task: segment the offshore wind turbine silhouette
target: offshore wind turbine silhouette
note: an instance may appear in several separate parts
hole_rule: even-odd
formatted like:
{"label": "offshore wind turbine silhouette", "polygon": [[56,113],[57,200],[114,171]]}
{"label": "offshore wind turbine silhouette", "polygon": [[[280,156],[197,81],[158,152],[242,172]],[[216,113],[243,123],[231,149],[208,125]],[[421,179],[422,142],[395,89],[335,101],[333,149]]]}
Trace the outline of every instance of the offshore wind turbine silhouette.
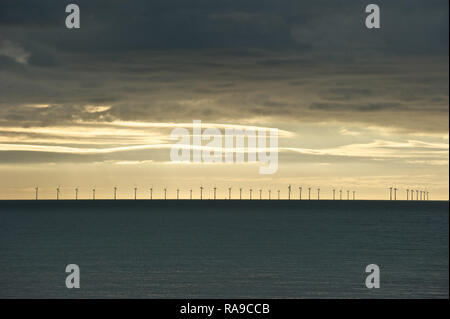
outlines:
{"label": "offshore wind turbine silhouette", "polygon": [[253,189],[251,188],[250,187],[249,194],[249,199],[252,200],[252,193]]}
{"label": "offshore wind turbine silhouette", "polygon": [[179,198],[179,189],[175,190],[177,191],[177,201]]}
{"label": "offshore wind turbine silhouette", "polygon": [[397,190],[399,189],[395,188],[394,189],[394,200],[397,200]]}
{"label": "offshore wind turbine silhouette", "polygon": [[117,198],[117,188],[115,185],[114,190],[114,200],[118,199]]}
{"label": "offshore wind turbine silhouette", "polygon": [[214,185],[213,192],[214,190],[214,195],[213,199],[216,200],[216,191],[217,187],[215,186]]}
{"label": "offshore wind turbine silhouette", "polygon": [[391,187],[389,188],[390,192],[390,200],[392,200],[392,189],[394,188]]}
{"label": "offshore wind turbine silhouette", "polygon": [[292,199],[291,198],[291,185],[288,185],[288,200]]}
{"label": "offshore wind turbine silhouette", "polygon": [[260,200],[262,200],[262,189],[259,190]]}
{"label": "offshore wind turbine silhouette", "polygon": [[95,186],[92,191],[93,191],[93,200],[95,200],[95,191],[96,193]]}
{"label": "offshore wind turbine silhouette", "polygon": [[190,200],[192,200],[192,194],[193,190],[191,188],[190,190]]}
{"label": "offshore wind turbine silhouette", "polygon": [[335,189],[333,189],[333,200],[335,200]]}
{"label": "offshore wind turbine silhouette", "polygon": [[355,191],[353,191],[353,200],[355,200]]}
{"label": "offshore wind turbine silhouette", "polygon": [[406,196],[407,194],[406,199],[407,200],[409,200],[409,189],[406,189]]}
{"label": "offshore wind turbine silhouette", "polygon": [[231,200],[231,195],[232,187],[230,187],[228,188],[229,192],[229,198],[227,199]]}
{"label": "offshore wind turbine silhouette", "polygon": [[340,191],[340,200],[342,200],[342,189],[340,189],[339,193]]}
{"label": "offshore wind turbine silhouette", "polygon": [[347,190],[347,200],[349,200],[349,190]]}
{"label": "offshore wind turbine silhouette", "polygon": [[299,200],[302,200],[302,187],[299,187]]}
{"label": "offshore wind turbine silhouette", "polygon": [[38,200],[38,192],[39,188],[37,185],[35,188],[35,199]]}
{"label": "offshore wind turbine silhouette", "polygon": [[239,199],[242,200],[242,188],[238,189],[240,190],[240,195]]}
{"label": "offshore wind turbine silhouette", "polygon": [[60,191],[60,187],[59,185],[56,189],[56,200],[59,200]]}
{"label": "offshore wind turbine silhouette", "polygon": [[202,200],[202,195],[204,187],[202,186],[200,186],[200,200]]}
{"label": "offshore wind turbine silhouette", "polygon": [[78,200],[78,187],[76,187],[75,190],[75,200]]}
{"label": "offshore wind turbine silhouette", "polygon": [[419,192],[420,191],[416,190],[416,200],[419,200]]}
{"label": "offshore wind turbine silhouette", "polygon": [[134,200],[138,199],[137,198],[137,187],[134,187]]}
{"label": "offshore wind turbine silhouette", "polygon": [[312,199],[311,198],[311,187],[308,187],[308,200]]}
{"label": "offshore wind turbine silhouette", "polygon": [[278,190],[278,200],[280,200],[280,190]]}
{"label": "offshore wind turbine silhouette", "polygon": [[153,188],[150,188],[150,200],[154,199],[153,198]]}
{"label": "offshore wind turbine silhouette", "polygon": [[317,191],[318,192],[317,195],[317,199],[320,200],[320,188],[318,188]]}
{"label": "offshore wind turbine silhouette", "polygon": [[268,193],[268,197],[270,201],[271,199],[271,191],[269,188]]}

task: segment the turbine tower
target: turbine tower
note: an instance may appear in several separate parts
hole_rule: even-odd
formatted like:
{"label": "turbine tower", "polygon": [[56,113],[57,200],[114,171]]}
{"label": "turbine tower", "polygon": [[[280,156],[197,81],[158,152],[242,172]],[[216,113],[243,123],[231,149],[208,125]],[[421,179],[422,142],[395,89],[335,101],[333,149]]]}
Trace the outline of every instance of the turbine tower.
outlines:
{"label": "turbine tower", "polygon": [[240,195],[239,199],[242,200],[242,188],[240,188]]}
{"label": "turbine tower", "polygon": [[409,189],[406,189],[406,193],[407,197],[406,200],[409,200]]}
{"label": "turbine tower", "polygon": [[335,189],[333,189],[333,200],[335,200]]}
{"label": "turbine tower", "polygon": [[259,190],[260,200],[262,200],[262,189]]}
{"label": "turbine tower", "polygon": [[191,188],[190,190],[190,200],[192,200],[192,194],[193,190]]}
{"label": "turbine tower", "polygon": [[290,200],[291,196],[291,185],[288,185],[288,200]]}
{"label": "turbine tower", "polygon": [[311,187],[308,187],[308,200],[312,199],[311,198]]}
{"label": "turbine tower", "polygon": [[299,200],[302,200],[302,187],[299,187]]}
{"label": "turbine tower", "polygon": [[177,189],[177,201],[179,198],[179,189]]}
{"label": "turbine tower", "polygon": [[320,188],[318,188],[317,190],[318,194],[317,192],[318,200],[320,200]]}
{"label": "turbine tower", "polygon": [[397,195],[396,197],[397,194],[397,190],[399,189],[395,188],[394,189],[394,200],[397,200]]}
{"label": "turbine tower", "polygon": [[251,187],[249,191],[250,196],[249,199],[252,200],[252,193],[253,189]]}
{"label": "turbine tower", "polygon": [[35,197],[37,201],[38,199],[38,192],[39,188],[37,187],[35,187]]}
{"label": "turbine tower", "polygon": [[150,200],[152,200],[153,196],[153,188],[150,188]]}
{"label": "turbine tower", "polygon": [[349,190],[347,190],[347,200],[349,200]]}
{"label": "turbine tower", "polygon": [[353,191],[353,200],[355,200],[355,191]]}
{"label": "turbine tower", "polygon": [[229,189],[229,198],[227,199],[231,200],[231,193],[232,187],[229,187],[228,191]]}
{"label": "turbine tower", "polygon": [[118,199],[117,198],[117,187],[114,187],[114,200]]}
{"label": "turbine tower", "polygon": [[280,190],[278,190],[278,200],[280,200]]}
{"label": "turbine tower", "polygon": [[134,187],[134,200],[138,199],[137,198],[137,187]]}
{"label": "turbine tower", "polygon": [[93,189],[93,200],[95,200],[95,191],[96,191],[94,187]]}
{"label": "turbine tower", "polygon": [[78,188],[75,188],[75,200],[78,200]]}
{"label": "turbine tower", "polygon": [[392,189],[394,188],[391,187],[389,188],[390,192],[390,200],[392,200]]}
{"label": "turbine tower", "polygon": [[269,188],[268,193],[269,200],[271,200],[271,191]]}
{"label": "turbine tower", "polygon": [[167,188],[164,188],[164,200],[168,199],[167,198]]}
{"label": "turbine tower", "polygon": [[214,197],[213,197],[215,201],[216,199],[216,188],[217,190],[216,186],[213,188],[214,192]]}
{"label": "turbine tower", "polygon": [[419,198],[419,192],[420,191],[416,190],[416,200],[420,199]]}
{"label": "turbine tower", "polygon": [[340,200],[342,200],[342,189],[338,192],[340,192]]}
{"label": "turbine tower", "polygon": [[204,188],[202,187],[204,186],[200,186],[200,200],[202,200],[202,193]]}
{"label": "turbine tower", "polygon": [[58,186],[56,189],[56,200],[59,200],[60,191],[60,187]]}

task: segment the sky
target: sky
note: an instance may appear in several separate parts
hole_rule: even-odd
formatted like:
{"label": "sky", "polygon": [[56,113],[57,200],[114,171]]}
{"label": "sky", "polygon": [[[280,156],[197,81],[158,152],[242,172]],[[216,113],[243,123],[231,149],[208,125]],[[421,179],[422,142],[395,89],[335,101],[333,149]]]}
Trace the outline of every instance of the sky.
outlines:
{"label": "sky", "polygon": [[[188,198],[190,188],[198,198],[201,185],[205,188],[203,198],[212,198],[213,187],[217,187],[217,198],[227,198],[229,186],[235,199],[241,187],[246,198],[252,188],[256,199],[261,188],[264,199],[280,190],[281,198],[286,198],[288,184],[293,186],[292,198],[299,198],[299,187],[303,188],[303,198],[307,198],[307,189],[311,188],[311,197],[316,199],[318,187],[323,199],[332,198],[332,189],[356,192],[356,199],[389,199],[389,186],[398,188],[398,199],[406,199],[406,189],[428,190],[430,199],[449,200],[449,129],[448,0],[376,1],[381,10],[381,29],[366,29],[365,24],[367,1],[238,0],[214,1],[209,0],[51,1],[1,0],[0,8],[0,199],[33,199],[38,186],[40,198],[55,198],[57,186],[61,187],[61,199],[72,199],[76,187],[80,198],[91,198],[94,187],[98,198],[112,198],[114,186],[118,187],[118,198],[133,198],[135,186],[138,198],[148,198],[151,187],[155,198],[161,198],[167,188],[167,198],[174,198],[179,188],[181,198]],[[172,128],[184,127],[191,131],[194,120],[200,120],[205,127],[278,128],[278,170],[273,174],[259,174],[260,163],[182,163],[171,161]],[[80,29],[67,29],[65,6],[70,3],[78,4],[81,12]]]}

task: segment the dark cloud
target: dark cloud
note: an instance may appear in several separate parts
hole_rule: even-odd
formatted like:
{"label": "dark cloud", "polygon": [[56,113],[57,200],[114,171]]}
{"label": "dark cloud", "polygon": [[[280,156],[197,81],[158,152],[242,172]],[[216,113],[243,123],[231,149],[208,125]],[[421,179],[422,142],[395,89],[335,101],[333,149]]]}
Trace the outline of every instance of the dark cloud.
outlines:
{"label": "dark cloud", "polygon": [[[369,122],[373,124],[394,126],[410,130],[448,132],[448,37],[448,1],[377,1],[382,9],[382,29],[368,31],[364,26],[366,1],[307,1],[231,0],[218,2],[205,0],[73,1],[81,7],[81,30],[67,30],[64,26],[66,2],[45,0],[38,1],[2,0],[0,7],[0,126],[61,125],[81,120],[191,121],[195,119],[236,122],[264,117],[285,122],[314,122],[326,120]],[[86,112],[85,105],[107,105],[112,107],[105,112],[93,113]],[[27,104],[50,104],[46,109],[32,109]]]}

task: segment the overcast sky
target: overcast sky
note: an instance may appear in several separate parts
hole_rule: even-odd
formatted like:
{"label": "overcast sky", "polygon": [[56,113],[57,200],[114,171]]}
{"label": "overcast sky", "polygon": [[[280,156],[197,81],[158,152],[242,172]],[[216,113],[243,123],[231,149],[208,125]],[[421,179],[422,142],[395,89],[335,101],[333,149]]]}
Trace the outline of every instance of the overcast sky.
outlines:
{"label": "overcast sky", "polygon": [[[114,1],[74,0],[81,10],[81,28],[69,30],[65,26],[65,6],[71,2],[42,0],[38,1],[2,0],[0,4],[0,180],[1,198],[33,197],[36,184],[43,188],[43,196],[52,197],[57,184],[64,188],[68,198],[76,185],[86,190],[98,186],[100,196],[109,197],[113,184],[121,185],[129,194],[135,185],[144,190],[149,187],[174,189],[218,185],[226,196],[228,186],[283,189],[289,184],[325,188],[329,197],[332,188],[356,189],[363,198],[386,198],[387,187],[396,186],[402,189],[402,197],[406,188],[427,189],[437,198],[448,199],[448,117],[449,113],[448,42],[448,1],[407,0],[403,1],[375,1],[381,7],[381,29],[367,29],[364,24],[367,1],[235,0],[222,1],[148,0]],[[262,176],[250,165],[202,165],[169,163],[169,148],[161,146],[170,143],[170,123],[192,123],[193,119],[225,125],[252,125],[278,128],[287,133],[280,137],[279,171],[274,175]],[[104,152],[100,150],[138,145],[148,146],[141,150]]]}

